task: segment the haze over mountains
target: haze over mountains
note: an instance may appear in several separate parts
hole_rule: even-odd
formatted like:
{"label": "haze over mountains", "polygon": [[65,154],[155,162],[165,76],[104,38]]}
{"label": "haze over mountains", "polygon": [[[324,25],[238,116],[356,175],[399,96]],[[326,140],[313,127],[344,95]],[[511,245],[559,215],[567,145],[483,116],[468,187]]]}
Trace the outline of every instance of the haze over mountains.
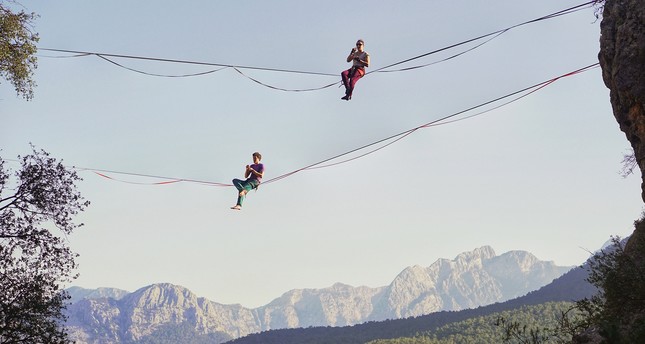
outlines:
{"label": "haze over mountains", "polygon": [[446,310],[460,310],[512,299],[544,286],[571,269],[540,260],[526,251],[513,251],[497,256],[491,247],[486,246],[461,254],[452,260],[440,259],[428,267],[414,266],[406,268],[387,286],[373,288],[364,286],[354,287],[339,282],[328,288],[291,290],[264,306],[251,309],[236,305],[224,305],[197,296],[184,287],[168,284],[157,284],[145,287],[131,293],[116,289],[104,288],[89,290],[76,287],[69,290],[73,303],[67,310],[69,317],[67,325],[72,337],[79,343],[125,343],[134,342],[175,326],[186,326],[200,334],[209,334],[212,340],[220,342],[254,333],[273,329],[318,326],[343,326],[367,322],[416,316]]}

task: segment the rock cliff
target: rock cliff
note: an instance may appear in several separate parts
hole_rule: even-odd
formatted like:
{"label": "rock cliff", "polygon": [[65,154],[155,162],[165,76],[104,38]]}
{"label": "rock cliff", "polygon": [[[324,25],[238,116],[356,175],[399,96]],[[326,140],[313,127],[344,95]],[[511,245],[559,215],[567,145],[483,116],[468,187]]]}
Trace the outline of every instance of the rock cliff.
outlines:
{"label": "rock cliff", "polygon": [[610,92],[610,98],[613,110],[613,114],[622,130],[631,144],[644,182],[642,186],[642,196],[645,201],[645,3],[641,0],[606,0],[602,15],[599,60],[602,70],[603,79]]}
{"label": "rock cliff", "polygon": [[[645,201],[645,2],[641,0],[607,0],[598,2],[605,4],[602,15],[599,60],[603,73],[603,79],[610,92],[610,98],[613,110],[613,114],[633,149],[637,163],[641,171],[641,195]],[[642,249],[645,238],[645,226],[641,224],[635,230],[626,246],[625,252],[631,256],[633,260],[642,264],[645,260],[645,253]],[[645,312],[641,314],[631,314],[632,319],[645,319]],[[597,337],[590,342],[599,342]],[[632,320],[625,319],[626,324]]]}

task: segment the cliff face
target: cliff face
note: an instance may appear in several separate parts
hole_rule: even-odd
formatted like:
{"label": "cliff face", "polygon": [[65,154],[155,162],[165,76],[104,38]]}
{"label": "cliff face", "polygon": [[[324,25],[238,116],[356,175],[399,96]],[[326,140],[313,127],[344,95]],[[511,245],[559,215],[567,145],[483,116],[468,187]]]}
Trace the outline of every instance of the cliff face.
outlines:
{"label": "cliff face", "polygon": [[[614,115],[618,123],[634,150],[636,160],[641,171],[642,181],[641,187],[642,197],[645,202],[645,0],[606,0],[604,4],[603,17],[601,24],[601,33],[599,59],[603,74],[603,79],[606,85],[610,90],[610,97]],[[637,226],[626,247],[626,253],[631,254],[636,261],[645,261],[645,252],[638,252],[634,243],[645,241],[645,226]]]}
{"label": "cliff face", "polygon": [[[636,160],[641,171],[642,182],[641,187],[641,195],[645,201],[645,0],[605,0],[602,17],[599,59],[603,74],[603,79],[606,85],[610,90],[610,97],[614,115],[618,123],[634,150]],[[645,225],[641,222],[636,228],[626,246],[625,251],[633,260],[642,264],[645,260],[645,254],[643,250],[645,239]],[[632,319],[623,319],[625,323],[638,319],[645,319],[645,314],[624,315]]]}
{"label": "cliff face", "polygon": [[610,90],[610,96],[614,115],[620,127],[633,147],[643,180],[642,189],[642,196],[645,201],[645,3],[641,0],[606,0],[604,7],[601,25],[601,31],[599,61],[602,68],[604,82]]}

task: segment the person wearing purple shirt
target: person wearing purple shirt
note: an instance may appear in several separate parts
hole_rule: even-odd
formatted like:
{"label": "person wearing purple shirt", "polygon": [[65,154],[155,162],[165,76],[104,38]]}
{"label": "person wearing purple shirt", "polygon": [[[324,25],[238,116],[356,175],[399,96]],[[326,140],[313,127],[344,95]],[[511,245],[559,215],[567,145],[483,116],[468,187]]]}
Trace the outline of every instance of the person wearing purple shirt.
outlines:
{"label": "person wearing purple shirt", "polygon": [[235,206],[230,208],[236,210],[241,210],[242,204],[248,191],[252,190],[257,188],[261,182],[264,172],[264,165],[260,163],[261,158],[261,154],[258,152],[254,152],[252,156],[254,163],[250,165],[246,165],[245,176],[246,180],[237,179],[233,179],[232,183],[237,189],[239,193],[238,194],[237,202]]}

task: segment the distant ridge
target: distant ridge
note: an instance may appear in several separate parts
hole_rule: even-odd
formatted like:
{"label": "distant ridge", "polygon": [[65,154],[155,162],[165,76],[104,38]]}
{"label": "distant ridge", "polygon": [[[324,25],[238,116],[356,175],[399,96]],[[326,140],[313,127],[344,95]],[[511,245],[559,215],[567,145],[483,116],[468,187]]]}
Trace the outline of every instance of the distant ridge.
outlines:
{"label": "distant ridge", "polygon": [[357,288],[339,282],[328,288],[291,290],[265,306],[250,309],[237,305],[224,305],[198,297],[184,287],[165,283],[148,286],[131,293],[105,288],[94,292],[80,288],[70,290],[70,294],[84,297],[68,308],[67,328],[77,343],[108,343],[131,342],[158,338],[164,333],[186,331],[208,337],[211,342],[220,343],[226,340],[273,329],[355,325],[366,322],[409,317],[441,311],[471,308],[511,299],[547,284],[570,269],[539,260],[527,251],[513,251],[497,256],[491,247],[486,246],[460,254],[454,260],[440,259],[428,267],[414,266],[404,269],[388,286],[373,288],[362,286]]}
{"label": "distant ridge", "polygon": [[69,301],[71,303],[75,303],[83,299],[114,298],[112,299],[118,300],[131,292],[123,290],[114,288],[107,288],[87,289],[75,286],[66,289],[71,298]]}
{"label": "distant ridge", "polygon": [[592,296],[597,292],[596,288],[586,281],[589,272],[585,266],[573,269],[549,284],[524,296],[500,303],[453,312],[443,311],[417,317],[376,322],[370,322],[353,326],[337,327],[322,327],[274,330],[250,335],[227,342],[225,344],[299,344],[303,343],[316,344],[330,343],[330,338],[334,339],[333,343],[344,344],[362,344],[368,341],[378,339],[387,339],[403,337],[412,337],[418,333],[432,330],[451,323],[500,312],[517,309],[526,305],[536,305],[548,302],[566,301],[571,302]]}

